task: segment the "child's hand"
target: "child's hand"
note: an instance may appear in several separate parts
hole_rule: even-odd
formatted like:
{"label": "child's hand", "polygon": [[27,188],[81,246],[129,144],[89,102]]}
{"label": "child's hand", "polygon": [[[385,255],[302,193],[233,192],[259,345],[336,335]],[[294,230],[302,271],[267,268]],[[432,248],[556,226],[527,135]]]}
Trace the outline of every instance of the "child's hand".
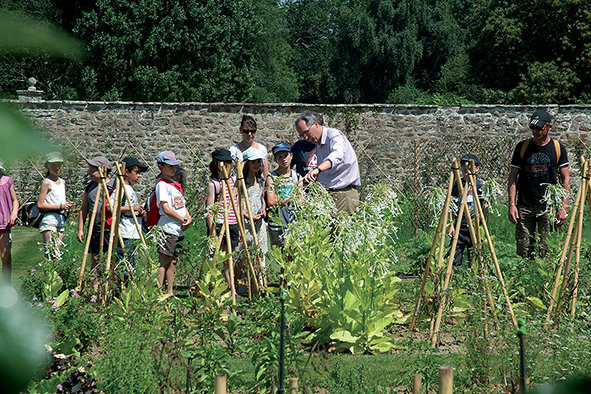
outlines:
{"label": "child's hand", "polygon": [[455,227],[452,225],[451,225],[448,232],[448,236],[451,238],[453,238],[455,233]]}
{"label": "child's hand", "polygon": [[66,211],[68,211],[75,206],[75,203],[72,201],[68,201],[61,207]]}
{"label": "child's hand", "polygon": [[77,236],[77,240],[81,243],[83,243],[84,239],[84,232],[83,230],[79,230]]}
{"label": "child's hand", "polygon": [[182,229],[185,230],[189,227],[192,222],[192,218],[189,216],[184,218],[182,224]]}

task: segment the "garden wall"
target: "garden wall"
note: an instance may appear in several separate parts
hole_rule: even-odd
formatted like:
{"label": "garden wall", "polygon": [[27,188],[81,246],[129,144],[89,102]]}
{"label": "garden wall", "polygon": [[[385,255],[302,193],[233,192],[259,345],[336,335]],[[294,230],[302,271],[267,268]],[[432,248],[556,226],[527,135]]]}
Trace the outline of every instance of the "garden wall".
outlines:
{"label": "garden wall", "polygon": [[[15,101],[17,105],[37,123],[51,140],[61,145],[67,156],[65,174],[76,191],[80,189],[85,177],[85,166],[80,154],[89,157],[101,154],[113,160],[132,154],[145,159],[155,170],[154,159],[159,151],[166,149],[174,150],[183,161],[190,174],[197,175],[209,161],[209,152],[215,147],[228,147],[241,139],[238,129],[241,113],[253,114],[258,123],[257,140],[269,148],[279,140],[294,142],[297,138],[293,123],[298,114],[307,109],[324,114],[326,124],[346,131],[359,157],[363,183],[367,183],[376,179],[387,180],[401,188],[408,187],[418,193],[426,186],[443,183],[447,176],[451,158],[470,151],[480,156],[483,164],[482,177],[506,177],[508,162],[515,142],[529,136],[528,119],[536,106],[507,106],[479,105],[457,106],[395,105],[349,105],[170,103],[41,101]],[[555,106],[545,106],[555,117],[553,136],[566,143],[569,152],[580,151],[579,139],[587,143],[591,134],[591,106]],[[13,172],[19,194],[29,195],[37,186],[40,177],[28,161]],[[154,177],[149,172],[139,186],[140,192]],[[35,164],[44,173],[40,157]],[[201,174],[194,179],[201,181],[205,175]]]}

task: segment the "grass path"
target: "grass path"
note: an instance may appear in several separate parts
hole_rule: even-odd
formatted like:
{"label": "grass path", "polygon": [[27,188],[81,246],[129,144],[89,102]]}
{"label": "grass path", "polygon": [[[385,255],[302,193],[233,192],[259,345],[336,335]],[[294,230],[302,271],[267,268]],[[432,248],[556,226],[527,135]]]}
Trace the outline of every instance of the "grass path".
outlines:
{"label": "grass path", "polygon": [[13,240],[12,251],[12,257],[13,279],[18,281],[20,277],[24,275],[35,265],[43,260],[43,254],[38,243],[41,242],[41,237],[38,229],[29,227],[23,227],[19,226],[12,229],[12,236]]}

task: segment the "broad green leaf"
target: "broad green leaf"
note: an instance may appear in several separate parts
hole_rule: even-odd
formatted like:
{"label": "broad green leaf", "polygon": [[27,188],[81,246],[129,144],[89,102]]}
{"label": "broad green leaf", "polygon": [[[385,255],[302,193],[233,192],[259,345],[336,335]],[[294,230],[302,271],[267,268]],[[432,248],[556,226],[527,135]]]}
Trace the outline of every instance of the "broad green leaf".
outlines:
{"label": "broad green leaf", "polygon": [[55,305],[58,307],[62,306],[65,303],[69,296],[69,290],[67,289],[63,291],[56,299]]}
{"label": "broad green leaf", "polygon": [[536,297],[527,297],[528,300],[535,306],[543,310],[547,310],[547,308],[544,304],[542,300]]}
{"label": "broad green leaf", "polygon": [[343,330],[337,330],[330,335],[330,338],[336,341],[342,342],[345,343],[356,343],[359,338],[352,335],[349,331]]}

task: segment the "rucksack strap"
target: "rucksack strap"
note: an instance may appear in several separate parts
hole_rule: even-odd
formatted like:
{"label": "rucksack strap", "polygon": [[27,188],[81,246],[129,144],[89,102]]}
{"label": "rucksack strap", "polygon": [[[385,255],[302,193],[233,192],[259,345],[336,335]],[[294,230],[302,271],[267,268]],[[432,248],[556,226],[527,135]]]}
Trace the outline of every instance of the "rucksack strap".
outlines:
{"label": "rucksack strap", "polygon": [[[561,154],[561,149],[559,141],[555,140],[556,139],[551,139],[554,145],[557,161],[557,165],[560,160]],[[520,159],[523,159],[524,156],[528,146],[531,141],[533,141],[533,137],[524,141],[520,150]]]}

